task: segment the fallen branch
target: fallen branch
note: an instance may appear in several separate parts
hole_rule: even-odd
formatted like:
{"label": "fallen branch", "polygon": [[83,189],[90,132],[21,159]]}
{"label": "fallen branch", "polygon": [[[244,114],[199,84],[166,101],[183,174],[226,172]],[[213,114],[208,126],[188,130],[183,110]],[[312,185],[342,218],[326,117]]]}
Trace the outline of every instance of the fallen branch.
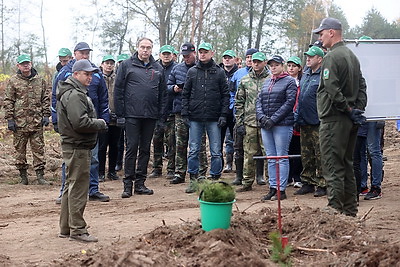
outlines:
{"label": "fallen branch", "polygon": [[6,227],[10,224],[6,223],[4,224],[0,224],[0,226],[1,228]]}
{"label": "fallen branch", "polygon": [[361,217],[360,222],[367,220],[366,219],[366,218],[372,210],[374,207],[375,206],[371,206],[371,208]]}
{"label": "fallen branch", "polygon": [[249,206],[242,211],[241,213],[243,213],[251,207],[259,203],[263,203],[262,202],[261,200],[254,202],[251,204],[249,205],[251,206]]}
{"label": "fallen branch", "polygon": [[329,253],[331,252],[327,249],[308,248],[304,247],[295,247],[295,249],[309,252],[325,252]]}

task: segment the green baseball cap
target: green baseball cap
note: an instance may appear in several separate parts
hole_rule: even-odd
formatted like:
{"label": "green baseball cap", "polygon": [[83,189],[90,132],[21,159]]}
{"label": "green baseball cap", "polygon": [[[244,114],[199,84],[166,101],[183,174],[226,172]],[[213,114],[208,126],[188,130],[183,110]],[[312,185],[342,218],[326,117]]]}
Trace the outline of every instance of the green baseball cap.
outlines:
{"label": "green baseball cap", "polygon": [[311,46],[313,47],[310,47],[308,51],[304,53],[304,55],[313,56],[317,55],[321,57],[324,57],[324,51],[320,48],[316,46]]}
{"label": "green baseball cap", "polygon": [[105,55],[104,57],[103,55],[102,62],[104,62],[108,60],[113,60],[115,63],[115,60],[113,56],[111,55]]}
{"label": "green baseball cap", "polygon": [[265,61],[266,59],[266,55],[264,53],[260,52],[255,52],[257,53],[252,54],[252,61],[254,60]]}
{"label": "green baseball cap", "polygon": [[163,45],[160,49],[160,53],[169,52],[167,53],[172,53],[174,52],[174,48],[170,45]]}
{"label": "green baseball cap", "polygon": [[29,55],[25,54],[22,54],[18,56],[17,59],[17,63],[19,64],[25,62],[31,62],[31,57]]}
{"label": "green baseball cap", "polygon": [[198,48],[198,50],[203,49],[209,51],[209,50],[213,50],[213,48],[211,44],[206,42],[204,42],[200,44]]}
{"label": "green baseball cap", "polygon": [[129,55],[127,54],[121,54],[117,56],[117,61],[120,62],[129,58]]}
{"label": "green baseball cap", "polygon": [[72,52],[67,48],[61,48],[58,52],[58,56],[64,57],[67,56],[72,56]]}
{"label": "green baseball cap", "polygon": [[374,40],[369,36],[364,35],[360,37],[359,40]]}
{"label": "green baseball cap", "polygon": [[292,62],[296,64],[297,65],[301,66],[301,60],[300,58],[296,56],[294,56],[290,57],[287,61],[287,63]]}
{"label": "green baseball cap", "polygon": [[234,58],[236,57],[236,53],[232,50],[226,50],[222,55],[222,57],[226,56],[230,56],[230,57]]}

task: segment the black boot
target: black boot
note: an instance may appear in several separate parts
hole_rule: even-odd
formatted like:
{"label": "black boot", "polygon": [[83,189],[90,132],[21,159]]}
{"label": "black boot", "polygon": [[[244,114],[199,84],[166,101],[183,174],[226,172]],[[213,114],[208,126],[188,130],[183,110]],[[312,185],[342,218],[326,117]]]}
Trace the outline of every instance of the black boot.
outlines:
{"label": "black boot", "polygon": [[192,193],[196,192],[197,188],[198,178],[198,174],[190,174],[190,180],[188,188],[184,191],[187,193]]}
{"label": "black boot", "polygon": [[24,185],[28,185],[28,182],[27,169],[19,169],[20,177],[21,178],[20,183]]}
{"label": "black boot", "polygon": [[232,172],[233,155],[232,153],[231,153],[227,154],[226,155],[226,165],[223,171],[224,173],[228,173]]}
{"label": "black boot", "polygon": [[266,182],[264,178],[264,161],[262,160],[256,160],[256,181],[258,185],[266,185]]}
{"label": "black boot", "polygon": [[141,178],[136,180],[135,179],[134,192],[135,194],[142,195],[151,195],[155,192],[154,191],[146,187],[144,183],[145,181],[145,179]]}
{"label": "black boot", "polygon": [[262,201],[271,200],[273,196],[274,197],[276,195],[277,191],[275,188],[270,188],[270,190],[268,194],[266,195],[261,199]]}
{"label": "black boot", "polygon": [[130,177],[128,177],[123,179],[124,189],[124,190],[121,196],[123,198],[128,198],[132,196],[133,184],[132,178]]}
{"label": "black boot", "polygon": [[243,175],[243,159],[237,159],[235,160],[236,170],[236,175],[235,180],[231,183],[234,185],[242,185]]}

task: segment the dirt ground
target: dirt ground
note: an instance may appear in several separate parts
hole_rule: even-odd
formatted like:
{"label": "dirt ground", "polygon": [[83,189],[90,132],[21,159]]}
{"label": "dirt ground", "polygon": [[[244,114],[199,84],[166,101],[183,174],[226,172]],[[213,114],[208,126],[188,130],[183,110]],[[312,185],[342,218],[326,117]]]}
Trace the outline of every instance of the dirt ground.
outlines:
{"label": "dirt ground", "polygon": [[[230,230],[201,231],[199,216],[199,206],[196,194],[184,194],[187,184],[171,185],[165,177],[147,180],[147,185],[156,192],[151,196],[134,196],[128,199],[121,199],[122,181],[107,181],[100,184],[101,191],[111,197],[110,203],[88,202],[85,212],[85,218],[90,227],[89,232],[99,238],[99,243],[86,244],[57,237],[60,205],[55,204],[60,185],[60,170],[61,160],[59,136],[48,128],[45,134],[47,163],[46,177],[54,185],[42,186],[35,184],[34,170],[29,170],[31,185],[25,186],[18,184],[18,174],[12,163],[12,138],[3,123],[0,129],[0,235],[0,266],[245,266],[276,266],[270,259],[272,244],[268,237],[269,233],[277,230],[277,201],[259,202],[260,197],[268,192],[267,186],[256,186],[254,191],[237,194]],[[366,201],[361,199],[357,218],[350,218],[340,215],[332,215],[319,211],[328,204],[326,198],[315,198],[311,195],[295,197],[293,187],[287,190],[288,199],[282,201],[283,231],[292,247],[291,262],[293,266],[400,266],[399,230],[400,224],[400,214],[397,190],[400,184],[398,165],[400,161],[400,134],[396,131],[394,122],[388,122],[386,127],[384,156],[388,157],[384,167],[383,196],[380,200]],[[233,180],[234,174],[223,174],[223,180]]]}

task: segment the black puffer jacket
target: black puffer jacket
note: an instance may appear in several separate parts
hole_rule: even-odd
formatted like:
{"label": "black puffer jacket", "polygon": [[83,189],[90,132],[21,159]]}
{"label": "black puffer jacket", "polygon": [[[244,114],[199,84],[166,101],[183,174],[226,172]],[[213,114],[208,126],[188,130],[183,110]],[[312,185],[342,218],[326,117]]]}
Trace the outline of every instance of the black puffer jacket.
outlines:
{"label": "black puffer jacket", "polygon": [[152,56],[150,58],[150,62],[146,65],[139,59],[136,52],[132,57],[122,62],[118,69],[115,85],[114,94],[115,112],[118,118],[143,118],[156,119],[160,118],[164,110],[165,101],[166,85],[163,72],[163,68],[156,62]]}
{"label": "black puffer jacket", "polygon": [[225,74],[223,69],[216,65],[214,61],[212,60],[205,64],[198,62],[194,67],[190,68],[187,74],[182,96],[182,109],[181,116],[188,116],[190,120],[197,121],[218,121],[218,118],[222,116],[226,117],[229,111],[229,92]]}

